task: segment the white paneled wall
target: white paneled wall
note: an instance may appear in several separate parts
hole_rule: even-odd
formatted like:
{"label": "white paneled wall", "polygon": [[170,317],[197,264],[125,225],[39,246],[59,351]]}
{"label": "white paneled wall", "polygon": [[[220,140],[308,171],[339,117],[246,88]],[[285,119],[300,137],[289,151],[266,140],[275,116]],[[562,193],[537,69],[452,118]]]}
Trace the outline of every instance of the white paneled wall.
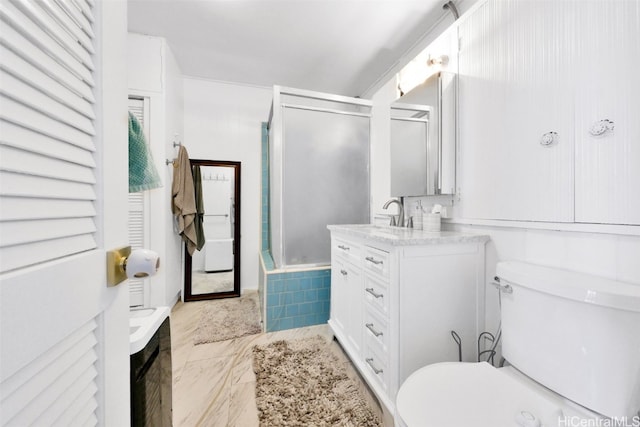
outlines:
{"label": "white paneled wall", "polygon": [[190,157],[200,159],[242,161],[241,194],[241,290],[258,289],[258,258],[260,238],[260,188],[261,123],[267,121],[272,97],[272,89],[245,86],[191,78],[184,78],[184,138],[188,143]]}

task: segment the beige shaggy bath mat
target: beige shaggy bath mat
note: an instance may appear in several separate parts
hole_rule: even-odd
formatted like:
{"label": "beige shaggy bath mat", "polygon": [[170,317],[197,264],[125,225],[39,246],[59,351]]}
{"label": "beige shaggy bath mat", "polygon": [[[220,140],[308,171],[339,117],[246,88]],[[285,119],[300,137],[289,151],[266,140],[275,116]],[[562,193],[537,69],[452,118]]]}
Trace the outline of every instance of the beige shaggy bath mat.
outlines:
{"label": "beige shaggy bath mat", "polygon": [[227,340],[248,335],[256,334],[261,332],[260,317],[257,305],[253,299],[244,297],[239,298],[215,300],[209,302],[202,308],[200,321],[194,335],[194,344],[200,344]]}
{"label": "beige shaggy bath mat", "polygon": [[362,397],[354,380],[348,377],[345,367],[329,349],[329,343],[319,336],[295,341],[277,341],[267,345],[253,347],[253,364],[256,375],[256,401],[259,414],[260,426],[351,426],[355,427],[382,426],[381,422]]}

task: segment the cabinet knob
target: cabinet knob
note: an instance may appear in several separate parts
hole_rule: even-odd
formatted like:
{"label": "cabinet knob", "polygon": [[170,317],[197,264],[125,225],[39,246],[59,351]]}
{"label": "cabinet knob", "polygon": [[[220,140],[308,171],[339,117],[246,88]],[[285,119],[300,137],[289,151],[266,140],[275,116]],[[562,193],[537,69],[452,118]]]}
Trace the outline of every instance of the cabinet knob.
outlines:
{"label": "cabinet knob", "polygon": [[543,146],[549,146],[557,142],[558,134],[558,133],[554,131],[550,131],[545,133],[541,136],[540,143]]}
{"label": "cabinet knob", "polygon": [[600,136],[608,132],[612,132],[614,129],[614,122],[608,119],[604,119],[594,123],[589,129],[589,133],[593,136]]}
{"label": "cabinet knob", "polygon": [[341,268],[340,273],[344,276],[348,275],[348,272],[346,270],[342,269]]}

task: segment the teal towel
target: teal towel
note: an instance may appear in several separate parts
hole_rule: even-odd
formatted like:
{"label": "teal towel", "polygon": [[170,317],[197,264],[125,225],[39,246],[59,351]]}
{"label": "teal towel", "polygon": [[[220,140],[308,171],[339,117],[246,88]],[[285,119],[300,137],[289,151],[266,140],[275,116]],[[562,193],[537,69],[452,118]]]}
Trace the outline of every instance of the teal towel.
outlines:
{"label": "teal towel", "polygon": [[162,187],[162,182],[155,166],[140,123],[133,114],[129,111],[129,193],[132,193]]}

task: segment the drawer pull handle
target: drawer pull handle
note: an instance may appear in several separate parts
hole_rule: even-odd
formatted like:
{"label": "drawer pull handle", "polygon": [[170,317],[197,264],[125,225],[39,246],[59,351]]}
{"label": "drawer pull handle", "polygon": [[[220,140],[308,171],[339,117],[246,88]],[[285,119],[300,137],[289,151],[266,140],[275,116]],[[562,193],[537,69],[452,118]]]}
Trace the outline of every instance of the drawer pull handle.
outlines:
{"label": "drawer pull handle", "polygon": [[373,358],[366,358],[365,360],[370,367],[371,367],[375,374],[379,374],[383,372],[383,369],[379,368],[376,367],[373,363]]}
{"label": "drawer pull handle", "polygon": [[372,288],[365,288],[366,292],[370,293],[373,296],[377,299],[377,298],[381,298],[385,295],[382,294],[379,294],[375,293],[374,289]]}
{"label": "drawer pull handle", "polygon": [[343,276],[347,276],[348,272],[346,270],[342,269],[341,268],[340,272]]}
{"label": "drawer pull handle", "polygon": [[350,248],[343,245],[338,245],[338,249],[339,248],[345,251],[349,251],[350,249]]}
{"label": "drawer pull handle", "polygon": [[374,264],[379,265],[383,264],[383,261],[381,260],[377,260],[374,258],[370,256],[365,258],[366,260]]}
{"label": "drawer pull handle", "polygon": [[382,336],[383,334],[383,332],[377,331],[374,327],[373,323],[367,323],[365,326],[377,337]]}

